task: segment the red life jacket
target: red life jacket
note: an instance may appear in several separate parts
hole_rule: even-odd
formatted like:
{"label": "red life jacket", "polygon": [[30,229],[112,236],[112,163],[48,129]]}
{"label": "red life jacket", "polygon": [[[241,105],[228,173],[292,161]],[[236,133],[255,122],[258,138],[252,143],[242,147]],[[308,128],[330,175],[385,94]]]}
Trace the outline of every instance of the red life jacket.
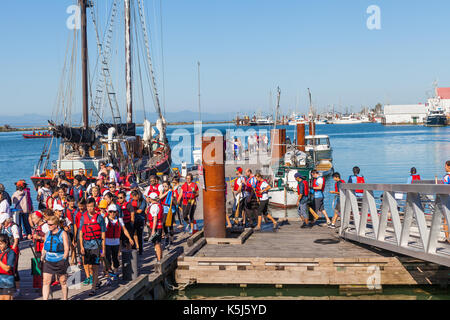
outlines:
{"label": "red life jacket", "polygon": [[335,183],[335,192],[339,192],[338,187],[338,183],[340,182],[341,183],[345,183],[345,181],[341,179],[340,181],[339,179],[339,181]]}
{"label": "red life jacket", "polygon": [[[12,249],[8,248],[2,253],[0,257],[0,261],[4,264],[7,265],[8,256]],[[10,275],[10,276],[14,275],[14,271],[11,267],[9,271],[5,271],[1,266],[0,268],[0,274],[6,275]]]}
{"label": "red life jacket", "polygon": [[125,201],[121,204],[118,203],[118,204],[121,208],[122,212],[122,218],[124,223],[127,223],[131,222],[131,214],[128,210],[127,208],[128,204],[129,203]]}
{"label": "red life jacket", "polygon": [[[44,236],[45,238],[45,234],[42,230],[42,225],[40,225],[33,229],[32,234],[32,235],[36,235],[43,238]],[[42,250],[44,246],[44,239],[40,240],[35,240],[35,251],[38,252],[42,252]]]}
{"label": "red life jacket", "polygon": [[[302,182],[301,182],[304,186],[304,192],[303,196],[308,196],[309,192],[309,186],[307,181],[303,179],[302,178]],[[297,186],[297,192],[299,196],[300,194],[300,183],[298,183]]]}
{"label": "red life jacket", "polygon": [[[365,182],[364,177],[362,176],[356,176],[357,182],[357,183],[361,183],[364,184]],[[363,193],[364,191],[360,189],[359,190],[355,190],[356,193]]]}
{"label": "red life jacket", "polygon": [[157,193],[158,197],[160,195],[159,188],[159,184],[155,184],[157,185],[149,185],[148,190],[147,196],[149,196],[152,192]]}
{"label": "red life jacket", "polygon": [[108,223],[106,227],[106,235],[105,237],[109,239],[116,239],[120,238],[121,232],[121,226],[118,218],[116,224],[112,224],[111,220],[108,217]]}
{"label": "red life jacket", "polygon": [[[325,180],[326,179],[322,178],[323,182],[322,184],[322,188],[319,190],[313,190],[316,191],[322,191],[322,193],[325,189]],[[318,187],[317,180],[319,178],[314,178],[313,181],[313,187]]]}
{"label": "red life jacket", "polygon": [[239,176],[239,177],[235,179],[234,184],[233,191],[237,191],[239,189],[240,185],[238,184],[238,180],[239,181],[241,180],[241,176]]}
{"label": "red life jacket", "polygon": [[49,196],[46,201],[46,206],[47,208],[51,208],[53,207],[53,203],[55,199],[51,196]]}
{"label": "red life jacket", "polygon": [[251,180],[253,180],[254,176],[250,176],[252,177],[247,178],[245,182],[245,191],[250,192],[252,192],[254,189],[253,185],[251,184]]}
{"label": "red life jacket", "polygon": [[159,209],[159,211],[157,217],[157,222],[156,229],[162,229],[163,227],[163,214],[164,210],[162,204],[159,202],[155,203],[157,204],[151,204],[147,209],[147,218],[149,222],[150,228],[153,229],[153,217],[150,212],[150,210],[153,205],[157,205]]}
{"label": "red life jacket", "polygon": [[127,187],[131,186],[131,182],[130,180],[133,175],[134,174],[128,174],[125,179],[125,184],[123,184]]}
{"label": "red life jacket", "polygon": [[99,215],[97,212],[91,219],[86,211],[83,216],[84,221],[83,222],[82,230],[83,234],[83,239],[87,241],[91,240],[100,239],[101,239],[101,227],[99,223],[96,221]]}
{"label": "red life jacket", "polygon": [[[78,190],[78,197],[79,199],[83,198],[83,189],[79,189],[81,190]],[[74,188],[73,186],[70,190],[69,194],[72,196],[74,196]]]}
{"label": "red life jacket", "polygon": [[69,219],[69,220],[73,225],[74,221],[74,214],[77,210],[77,208],[75,208],[72,210],[71,210],[67,207],[63,213],[64,216]]}
{"label": "red life jacket", "polygon": [[[170,202],[167,202],[168,198],[168,193],[167,195],[163,197],[160,201],[163,206],[169,206],[170,204]],[[172,195],[173,197],[173,192]]]}
{"label": "red life jacket", "polygon": [[57,201],[55,202],[60,205],[64,208],[66,207],[67,203],[67,201],[65,201],[61,200],[59,197],[57,198],[53,201]]}
{"label": "red life jacket", "polygon": [[262,198],[263,195],[261,187],[262,183],[265,182],[267,183],[267,181],[265,180],[258,182],[256,187],[255,190],[256,195],[258,198]]}
{"label": "red life jacket", "polygon": [[107,188],[103,187],[104,188],[100,189],[100,193],[102,196],[104,192],[108,190]]}
{"label": "red life jacket", "polygon": [[183,199],[186,200],[190,200],[195,199],[195,188],[196,184],[194,182],[190,182],[192,183],[188,185],[187,182],[182,186],[183,194]]}
{"label": "red life jacket", "polygon": [[421,179],[420,175],[416,174],[412,175],[411,174],[412,180],[413,181],[417,181],[421,180]]}

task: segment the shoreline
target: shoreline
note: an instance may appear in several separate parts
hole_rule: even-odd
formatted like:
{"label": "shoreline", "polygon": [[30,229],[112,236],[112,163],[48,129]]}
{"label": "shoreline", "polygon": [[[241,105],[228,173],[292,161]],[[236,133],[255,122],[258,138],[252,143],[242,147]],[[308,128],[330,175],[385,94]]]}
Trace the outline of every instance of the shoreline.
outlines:
{"label": "shoreline", "polygon": [[[23,127],[25,126],[19,127],[15,127],[7,126],[9,127],[1,126],[0,127],[0,132],[16,132],[31,131],[35,130],[36,131],[49,131],[48,126],[37,126]],[[234,123],[233,121],[203,121],[202,124],[219,124]],[[193,120],[192,122],[175,122],[167,123],[168,126],[183,125],[192,125],[194,124]],[[143,124],[136,124],[136,127],[143,127]]]}

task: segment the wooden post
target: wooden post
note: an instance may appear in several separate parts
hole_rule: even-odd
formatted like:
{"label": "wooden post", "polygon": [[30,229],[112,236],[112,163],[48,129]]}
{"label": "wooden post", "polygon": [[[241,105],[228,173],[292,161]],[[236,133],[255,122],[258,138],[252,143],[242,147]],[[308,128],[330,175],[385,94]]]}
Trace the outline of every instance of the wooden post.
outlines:
{"label": "wooden post", "polygon": [[225,190],[226,186],[225,182],[224,151],[224,136],[214,136],[212,137],[202,137],[202,162],[204,173],[205,188],[203,191],[203,205],[204,227],[204,233],[206,238],[225,238],[226,234],[225,223],[226,223]]}
{"label": "wooden post", "polygon": [[281,149],[281,158],[283,158],[287,151],[286,140],[286,129],[280,129],[280,144],[282,144]]}
{"label": "wooden post", "polygon": [[297,145],[297,149],[301,151],[305,152],[305,124],[301,123],[303,124],[297,124],[297,129],[296,127],[297,135],[297,140],[296,138]]}
{"label": "wooden post", "polygon": [[279,160],[282,156],[281,135],[281,129],[272,129],[271,132],[271,142],[272,158],[271,160],[272,164],[277,164]]}

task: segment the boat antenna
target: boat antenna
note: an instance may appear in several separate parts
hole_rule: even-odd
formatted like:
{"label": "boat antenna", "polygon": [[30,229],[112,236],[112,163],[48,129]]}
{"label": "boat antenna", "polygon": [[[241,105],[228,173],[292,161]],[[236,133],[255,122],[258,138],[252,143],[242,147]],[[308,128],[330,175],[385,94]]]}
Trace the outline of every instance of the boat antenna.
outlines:
{"label": "boat antenna", "polygon": [[83,100],[83,126],[86,131],[89,127],[88,102],[88,58],[87,35],[87,11],[86,9],[88,5],[87,2],[89,0],[79,0],[81,12],[81,43],[82,43],[81,47],[82,53],[81,51],[82,67],[82,88],[83,96],[82,94]]}
{"label": "boat antenna", "polygon": [[277,87],[277,98],[276,111],[275,116],[274,129],[276,129],[278,117],[278,114],[280,106],[280,101],[281,91],[279,87]]}

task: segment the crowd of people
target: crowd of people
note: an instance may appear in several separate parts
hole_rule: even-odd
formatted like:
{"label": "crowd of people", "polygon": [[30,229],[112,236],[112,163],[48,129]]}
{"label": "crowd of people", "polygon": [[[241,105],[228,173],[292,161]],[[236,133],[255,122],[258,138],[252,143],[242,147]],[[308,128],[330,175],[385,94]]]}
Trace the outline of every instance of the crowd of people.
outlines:
{"label": "crowd of people", "polygon": [[[67,273],[69,266],[77,266],[84,271],[86,277],[82,285],[91,286],[89,295],[93,297],[100,286],[99,273],[103,271],[106,281],[104,285],[109,286],[117,279],[120,262],[119,256],[121,251],[134,249],[142,256],[144,248],[144,240],[153,243],[157,262],[161,261],[164,249],[169,249],[173,244],[175,231],[192,233],[195,226],[194,216],[199,194],[199,189],[191,174],[187,175],[185,183],[181,184],[177,175],[169,181],[168,176],[163,176],[161,182],[158,176],[150,176],[148,188],[143,189],[135,182],[133,175],[124,176],[111,164],[101,163],[98,176],[94,178],[79,174],[69,181],[64,172],[58,173],[53,180],[41,180],[37,190],[38,211],[34,211],[30,195],[30,190],[22,179],[16,183],[17,190],[11,198],[0,184],[0,299],[8,300],[20,295],[20,279],[18,271],[19,242],[27,239],[33,242],[32,250],[35,257],[32,263],[33,288],[42,293],[43,300],[49,299],[51,286],[61,285],[63,299],[68,299]],[[145,227],[148,232],[148,237],[144,239]]]}

